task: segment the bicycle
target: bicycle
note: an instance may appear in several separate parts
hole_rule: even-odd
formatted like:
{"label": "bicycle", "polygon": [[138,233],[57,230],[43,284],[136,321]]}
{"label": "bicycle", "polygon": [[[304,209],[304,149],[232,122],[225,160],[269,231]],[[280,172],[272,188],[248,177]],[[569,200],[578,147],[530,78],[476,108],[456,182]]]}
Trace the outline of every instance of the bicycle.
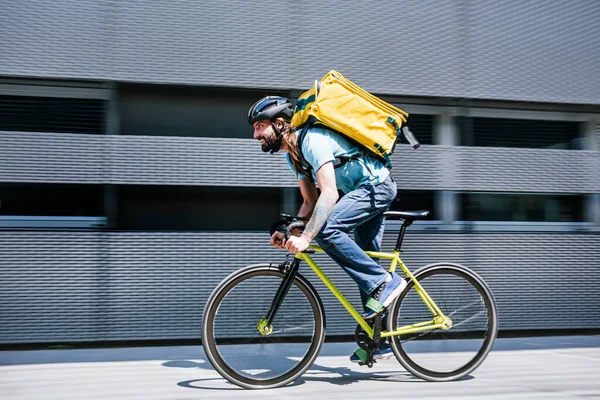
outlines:
{"label": "bicycle", "polygon": [[[250,389],[273,388],[287,385],[302,375],[315,361],[325,339],[325,313],[322,301],[312,284],[298,272],[300,262],[304,260],[358,323],[355,333],[355,339],[359,346],[360,365],[373,366],[373,353],[384,340],[388,340],[395,357],[408,372],[426,381],[450,381],[459,379],[469,374],[481,364],[492,348],[498,329],[498,314],[493,294],[481,277],[465,266],[451,263],[438,263],[425,266],[412,273],[400,259],[401,246],[406,229],[416,220],[426,217],[430,211],[389,211],[384,214],[388,220],[403,220],[393,253],[365,251],[372,258],[390,260],[390,272],[399,267],[406,276],[408,283],[402,294],[388,307],[386,329],[382,331],[382,317],[378,316],[370,323],[357,311],[315,263],[310,254],[323,251],[320,247],[311,245],[307,250],[280,264],[257,264],[248,266],[229,275],[217,286],[209,297],[204,310],[202,329],[202,344],[208,359],[217,372],[230,382],[241,387]],[[303,226],[303,222],[286,215],[288,223],[286,230],[288,237],[293,229]],[[422,351],[424,344],[429,349]]]}

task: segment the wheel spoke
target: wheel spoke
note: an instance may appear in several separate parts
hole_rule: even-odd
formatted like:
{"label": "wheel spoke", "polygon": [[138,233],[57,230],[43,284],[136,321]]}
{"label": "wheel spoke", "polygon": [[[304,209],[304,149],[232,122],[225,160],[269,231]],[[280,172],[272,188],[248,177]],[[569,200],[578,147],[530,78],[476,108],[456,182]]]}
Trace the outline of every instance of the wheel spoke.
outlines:
{"label": "wheel spoke", "polygon": [[308,332],[308,331],[313,329],[313,325],[306,324],[301,326],[286,327],[278,330],[275,330],[271,333],[274,334],[296,332]]}
{"label": "wheel spoke", "polygon": [[471,307],[477,304],[482,304],[481,301],[474,301],[474,302],[460,309],[458,309],[449,314],[445,314],[450,317],[457,313],[470,308]]}
{"label": "wheel spoke", "polygon": [[453,328],[455,328],[464,324],[470,321],[475,319],[481,315],[483,315],[488,314],[484,311],[479,311],[479,312],[468,318],[462,321],[457,324],[453,324]]}
{"label": "wheel spoke", "polygon": [[217,371],[232,383],[248,388],[275,387],[283,385],[299,376],[308,368],[318,353],[324,339],[324,320],[320,303],[314,291],[297,276],[279,307],[271,325],[261,325],[269,328],[269,332],[264,335],[259,332],[258,325],[264,318],[282,281],[283,273],[268,267],[257,266],[247,272],[230,278],[230,282],[221,284],[217,293],[213,293],[207,304],[203,321],[203,345],[210,361]]}
{"label": "wheel spoke", "polygon": [[[491,294],[481,279],[466,268],[454,265],[431,265],[413,274],[423,288],[452,322],[451,329],[433,329],[417,333],[401,335],[394,338],[392,347],[398,359],[408,371],[424,379],[442,381],[457,379],[469,373],[481,363],[491,349],[497,330],[497,314]],[[393,306],[390,314],[395,325],[391,328],[408,325],[431,318],[431,314],[412,284]]]}

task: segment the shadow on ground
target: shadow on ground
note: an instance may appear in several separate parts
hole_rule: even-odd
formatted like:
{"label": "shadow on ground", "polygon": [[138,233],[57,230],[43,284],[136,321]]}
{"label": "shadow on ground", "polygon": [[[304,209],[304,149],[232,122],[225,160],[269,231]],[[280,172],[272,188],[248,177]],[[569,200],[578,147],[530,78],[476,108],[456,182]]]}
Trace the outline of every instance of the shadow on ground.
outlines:
{"label": "shadow on ground", "polygon": [[[365,372],[357,371],[347,367],[329,367],[317,364],[313,364],[313,366],[301,377],[286,387],[292,387],[302,385],[307,382],[325,382],[334,385],[343,386],[348,385],[362,381],[372,381],[425,383],[426,382],[405,371],[373,371],[369,370],[365,367]],[[219,377],[183,381],[176,384],[182,387],[194,389],[225,390],[245,390],[230,383],[223,378]],[[180,368],[205,368],[205,364],[201,364],[185,360],[164,362],[162,366]],[[472,375],[459,380],[462,381],[473,379]]]}

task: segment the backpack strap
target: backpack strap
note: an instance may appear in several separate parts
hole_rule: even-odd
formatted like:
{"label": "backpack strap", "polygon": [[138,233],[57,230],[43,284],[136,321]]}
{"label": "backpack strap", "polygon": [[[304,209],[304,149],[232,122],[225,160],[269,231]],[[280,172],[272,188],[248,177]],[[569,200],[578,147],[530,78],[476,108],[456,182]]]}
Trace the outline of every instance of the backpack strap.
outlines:
{"label": "backpack strap", "polygon": [[312,166],[308,163],[303,155],[302,149],[302,145],[305,137],[310,127],[310,124],[301,129],[300,133],[297,139],[297,144],[298,154],[303,167],[308,174],[308,177],[312,183],[314,181],[312,174]]}
{"label": "backpack strap", "polygon": [[[302,149],[302,145],[305,137],[309,130],[312,125],[308,125],[303,128],[298,136],[297,143],[297,147],[300,160],[303,166],[308,173],[310,181],[314,182],[312,174],[313,167],[308,163],[303,155]],[[334,169],[340,168],[347,163],[358,159],[366,155],[366,151],[362,150],[357,153],[352,155],[346,156],[337,156],[333,162]]]}

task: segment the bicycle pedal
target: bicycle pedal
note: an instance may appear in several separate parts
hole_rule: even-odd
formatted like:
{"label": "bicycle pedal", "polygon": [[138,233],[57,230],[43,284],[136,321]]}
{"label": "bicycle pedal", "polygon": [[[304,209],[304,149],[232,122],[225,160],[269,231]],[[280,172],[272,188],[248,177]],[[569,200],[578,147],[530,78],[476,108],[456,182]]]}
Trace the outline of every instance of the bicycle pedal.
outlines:
{"label": "bicycle pedal", "polygon": [[374,364],[378,361],[373,360],[373,362],[368,363],[364,363],[359,361],[358,365],[362,366],[361,367],[366,365],[367,367],[372,368],[373,368],[373,364]]}
{"label": "bicycle pedal", "polygon": [[372,362],[368,363],[358,362],[358,365],[361,366],[365,366],[365,364],[368,368],[372,368],[374,366],[372,365],[378,361],[374,360]]}

